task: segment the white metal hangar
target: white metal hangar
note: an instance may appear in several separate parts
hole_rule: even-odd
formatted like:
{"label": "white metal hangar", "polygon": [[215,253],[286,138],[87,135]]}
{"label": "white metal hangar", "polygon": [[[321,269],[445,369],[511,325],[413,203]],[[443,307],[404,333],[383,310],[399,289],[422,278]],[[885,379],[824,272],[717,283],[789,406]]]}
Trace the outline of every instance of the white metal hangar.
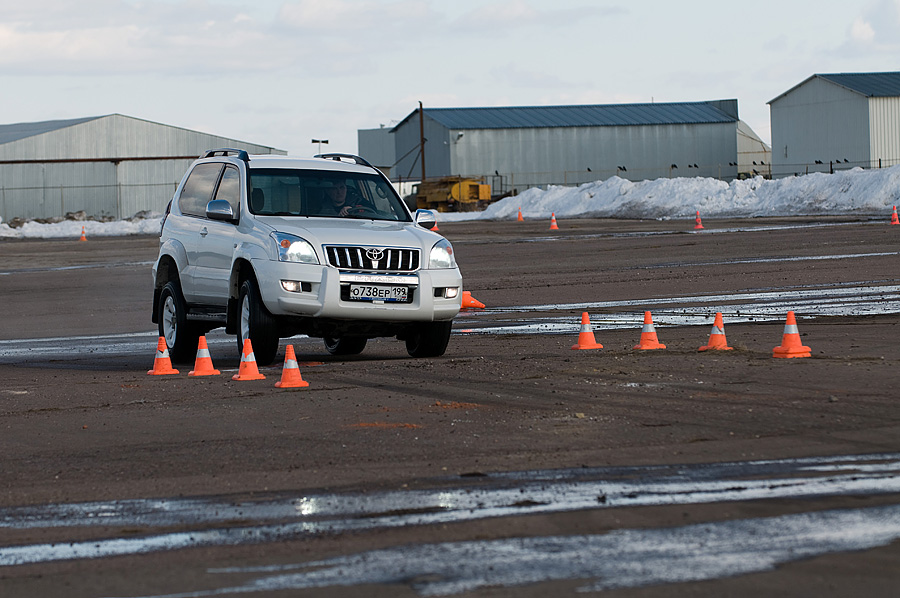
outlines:
{"label": "white metal hangar", "polygon": [[495,192],[520,191],[528,187],[551,184],[572,185],[609,178],[614,175],[633,180],[667,177],[704,176],[730,180],[741,174],[768,174],[769,148],[738,116],[737,99],[676,103],[466,108],[427,108],[414,111],[393,128],[397,164],[392,170],[393,180],[422,179],[422,152],[418,149],[424,145],[424,177],[463,176],[488,177]]}
{"label": "white metal hangar", "polygon": [[812,172],[828,172],[856,167],[875,168],[900,164],[900,72],[815,74],[769,102],[773,153],[773,176],[787,176]]}
{"label": "white metal hangar", "polygon": [[69,212],[85,211],[88,217],[117,219],[130,217],[141,211],[163,212],[188,165],[208,148],[236,147],[252,153],[285,154],[282,150],[121,115],[112,114],[96,117],[0,125],[0,217],[5,223],[17,217],[26,219],[62,217]]}

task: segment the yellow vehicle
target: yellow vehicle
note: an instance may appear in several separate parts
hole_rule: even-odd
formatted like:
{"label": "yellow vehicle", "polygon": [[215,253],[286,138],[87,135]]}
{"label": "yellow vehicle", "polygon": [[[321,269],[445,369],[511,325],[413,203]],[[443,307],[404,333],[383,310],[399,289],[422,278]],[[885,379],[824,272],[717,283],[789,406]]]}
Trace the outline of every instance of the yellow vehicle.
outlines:
{"label": "yellow vehicle", "polygon": [[443,177],[432,179],[428,179],[418,185],[416,189],[416,208],[435,210],[442,212],[465,211],[474,211],[484,209],[491,201],[491,186],[478,179],[463,177]]}

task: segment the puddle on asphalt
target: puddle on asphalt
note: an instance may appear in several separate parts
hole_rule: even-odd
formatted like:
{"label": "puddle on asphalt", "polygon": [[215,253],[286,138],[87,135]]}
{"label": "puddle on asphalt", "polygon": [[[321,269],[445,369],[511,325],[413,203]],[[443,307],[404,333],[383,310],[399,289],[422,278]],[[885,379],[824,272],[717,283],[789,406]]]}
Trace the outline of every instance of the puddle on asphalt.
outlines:
{"label": "puddle on asphalt", "polygon": [[[733,323],[783,321],[788,311],[794,311],[799,319],[832,316],[854,316],[877,315],[900,312],[900,285],[866,286],[833,286],[787,290],[660,298],[653,299],[534,305],[462,313],[457,319],[457,332],[464,334],[569,334],[580,331],[580,319],[569,314],[592,310],[608,310],[641,307],[664,306],[652,309],[654,326],[684,326],[711,325],[716,312],[722,312],[726,324]],[[592,315],[590,319],[593,330],[604,330],[642,327],[644,310]],[[520,316],[513,319],[494,318],[485,323],[486,316],[509,313],[556,312],[570,312],[564,316]],[[697,307],[682,307],[682,304],[704,304]],[[677,308],[663,307],[668,304],[679,304]]]}
{"label": "puddle on asphalt", "polygon": [[[587,468],[480,475],[476,477],[439,478],[433,481],[443,487],[429,490],[403,490],[357,494],[312,494],[263,500],[235,501],[211,498],[131,500],[0,508],[0,528],[21,529],[82,527],[137,528],[195,527],[192,531],[94,540],[0,547],[0,567],[72,559],[89,559],[206,546],[225,546],[295,540],[318,535],[422,525],[447,524],[490,518],[594,509],[843,495],[868,495],[900,492],[900,453],[710,464],[646,467]],[[240,526],[228,525],[236,519],[246,523]]]}
{"label": "puddle on asphalt", "polygon": [[[537,537],[400,546],[305,563],[208,570],[211,577],[222,581],[218,588],[143,598],[169,598],[359,586],[366,584],[395,585],[412,588],[419,596],[448,596],[490,587],[509,588],[556,581],[578,580],[577,593],[710,580],[772,570],[785,563],[839,552],[860,551],[885,546],[900,538],[900,505],[829,511],[698,524],[663,529],[622,529],[603,534]],[[251,575],[251,580],[237,585],[229,582],[234,574]]]}

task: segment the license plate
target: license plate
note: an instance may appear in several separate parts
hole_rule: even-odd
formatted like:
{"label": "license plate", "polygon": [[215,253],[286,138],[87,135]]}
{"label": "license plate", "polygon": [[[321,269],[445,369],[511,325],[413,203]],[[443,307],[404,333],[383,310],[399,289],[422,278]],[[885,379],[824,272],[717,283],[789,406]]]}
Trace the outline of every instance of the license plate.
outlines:
{"label": "license plate", "polygon": [[408,288],[403,286],[358,285],[350,285],[350,292],[349,297],[351,300],[370,301],[398,301],[403,302],[407,301],[407,296]]}

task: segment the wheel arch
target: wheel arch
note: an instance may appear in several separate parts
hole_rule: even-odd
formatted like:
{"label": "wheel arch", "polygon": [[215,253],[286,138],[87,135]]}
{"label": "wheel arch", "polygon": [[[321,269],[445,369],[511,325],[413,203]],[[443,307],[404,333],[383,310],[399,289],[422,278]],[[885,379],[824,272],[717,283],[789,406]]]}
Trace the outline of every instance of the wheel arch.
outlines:
{"label": "wheel arch", "polygon": [[170,255],[164,255],[158,259],[155,269],[155,276],[153,297],[152,314],[151,320],[154,324],[158,324],[159,314],[159,303],[162,291],[165,285],[169,282],[178,282],[180,286],[179,269],[176,260]]}
{"label": "wheel arch", "polygon": [[237,334],[238,318],[238,304],[241,286],[248,278],[252,278],[256,282],[257,278],[249,259],[239,258],[233,262],[229,283],[229,295],[226,310],[226,333],[231,334]]}

